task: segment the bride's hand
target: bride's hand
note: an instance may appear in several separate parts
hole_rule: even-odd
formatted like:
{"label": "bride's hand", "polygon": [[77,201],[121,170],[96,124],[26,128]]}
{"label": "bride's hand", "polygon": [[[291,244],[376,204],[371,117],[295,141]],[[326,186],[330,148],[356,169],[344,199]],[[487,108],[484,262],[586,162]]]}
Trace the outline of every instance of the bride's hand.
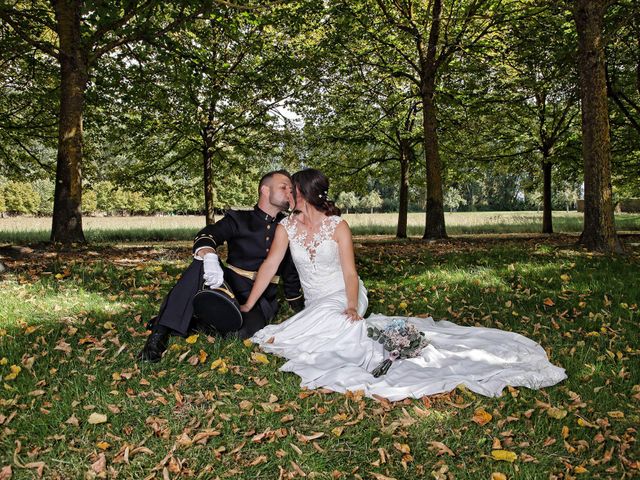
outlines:
{"label": "bride's hand", "polygon": [[347,317],[349,321],[354,322],[362,320],[363,318],[362,316],[358,314],[357,310],[354,308],[348,308],[343,311],[343,312]]}

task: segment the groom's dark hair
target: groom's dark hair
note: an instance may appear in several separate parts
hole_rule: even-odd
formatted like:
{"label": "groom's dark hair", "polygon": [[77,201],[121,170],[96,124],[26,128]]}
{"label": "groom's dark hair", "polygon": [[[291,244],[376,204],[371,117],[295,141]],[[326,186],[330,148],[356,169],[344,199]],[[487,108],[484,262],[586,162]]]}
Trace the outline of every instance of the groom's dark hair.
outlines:
{"label": "groom's dark hair", "polygon": [[279,174],[285,176],[290,180],[292,179],[291,175],[287,170],[282,169],[269,172],[262,176],[259,183],[258,188],[258,193],[260,193],[261,187],[266,184],[268,180],[272,178],[274,175]]}

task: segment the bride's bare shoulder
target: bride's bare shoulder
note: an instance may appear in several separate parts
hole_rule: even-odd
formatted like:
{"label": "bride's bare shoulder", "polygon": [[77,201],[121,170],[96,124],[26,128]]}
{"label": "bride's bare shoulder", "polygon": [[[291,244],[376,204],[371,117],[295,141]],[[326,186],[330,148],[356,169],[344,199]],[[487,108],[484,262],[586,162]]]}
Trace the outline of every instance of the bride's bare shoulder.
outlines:
{"label": "bride's bare shoulder", "polygon": [[334,235],[336,239],[341,237],[346,238],[351,238],[351,231],[347,221],[342,218],[338,216],[331,217],[335,223],[335,228]]}

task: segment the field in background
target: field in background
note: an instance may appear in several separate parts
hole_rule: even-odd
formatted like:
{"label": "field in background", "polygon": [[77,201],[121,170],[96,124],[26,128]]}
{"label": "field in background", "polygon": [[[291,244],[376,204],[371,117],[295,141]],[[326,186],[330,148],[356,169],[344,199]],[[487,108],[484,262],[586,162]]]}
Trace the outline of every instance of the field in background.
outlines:
{"label": "field in background", "polygon": [[[106,241],[149,240],[191,240],[193,236],[204,224],[204,216],[138,216],[134,217],[84,217],[83,222],[85,234],[88,240],[94,242]],[[444,214],[449,235],[470,234],[513,233],[540,233],[542,223],[542,212],[525,211],[527,212],[457,212]],[[51,219],[46,217],[13,217],[0,219],[0,243],[28,243],[48,240],[50,231]],[[345,214],[344,218],[349,222],[355,235],[395,235],[397,219],[397,213],[375,213],[373,214]],[[553,212],[554,231],[560,233],[580,232],[582,227],[583,214],[576,212]],[[640,231],[640,214],[616,214],[617,229],[621,231]],[[410,213],[408,219],[408,235],[419,236],[423,235],[425,213]]]}

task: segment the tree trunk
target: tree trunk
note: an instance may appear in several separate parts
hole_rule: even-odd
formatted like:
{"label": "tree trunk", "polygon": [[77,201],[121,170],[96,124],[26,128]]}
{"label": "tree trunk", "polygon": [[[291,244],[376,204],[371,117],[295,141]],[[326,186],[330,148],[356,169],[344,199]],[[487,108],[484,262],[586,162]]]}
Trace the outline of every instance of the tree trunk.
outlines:
{"label": "tree trunk", "polygon": [[412,152],[410,141],[406,139],[402,139],[400,142],[400,178],[399,201],[399,210],[397,226],[396,238],[407,238],[408,208],[408,202],[409,182],[408,178],[409,174],[409,169]]}
{"label": "tree trunk", "polygon": [[552,166],[554,165],[545,158],[542,162],[543,174],[543,218],[542,233],[553,234],[552,217],[552,192],[551,188],[552,184]]}
{"label": "tree trunk", "polygon": [[424,143],[426,170],[426,180],[427,192],[425,229],[423,239],[440,239],[447,238],[444,215],[443,200],[442,171],[442,165],[439,152],[437,133],[437,119],[435,109],[434,95],[435,87],[426,88],[422,95],[423,118],[424,132]]}
{"label": "tree trunk", "polygon": [[215,216],[214,203],[215,189],[213,179],[213,158],[211,140],[208,129],[206,127],[203,134],[203,139],[204,141],[202,150],[203,156],[204,190],[205,206],[206,224],[209,225],[215,223]]}
{"label": "tree trunk", "polygon": [[435,109],[435,88],[438,63],[436,56],[439,40],[442,10],[442,0],[434,0],[431,4],[431,26],[426,46],[421,38],[417,38],[417,46],[420,59],[420,93],[423,117],[423,127],[426,170],[426,218],[423,239],[440,239],[447,238],[445,226],[443,202],[442,165],[439,150],[437,132],[437,117]]}
{"label": "tree trunk", "polygon": [[83,116],[84,96],[88,78],[88,64],[86,55],[83,49],[80,31],[80,18],[81,2],[77,0],[60,0],[54,2],[60,49],[61,84],[58,147],[51,241],[66,244],[85,242],[82,226],[81,199],[82,195],[81,174],[81,166],[83,151]]}
{"label": "tree trunk", "polygon": [[576,0],[573,13],[578,35],[578,64],[582,110],[582,124],[585,202],[584,209],[584,228],[580,238],[580,243],[590,250],[621,252],[622,247],[615,230],[612,196],[610,162],[610,137],[603,40],[602,36],[604,15],[608,4],[607,0]]}

